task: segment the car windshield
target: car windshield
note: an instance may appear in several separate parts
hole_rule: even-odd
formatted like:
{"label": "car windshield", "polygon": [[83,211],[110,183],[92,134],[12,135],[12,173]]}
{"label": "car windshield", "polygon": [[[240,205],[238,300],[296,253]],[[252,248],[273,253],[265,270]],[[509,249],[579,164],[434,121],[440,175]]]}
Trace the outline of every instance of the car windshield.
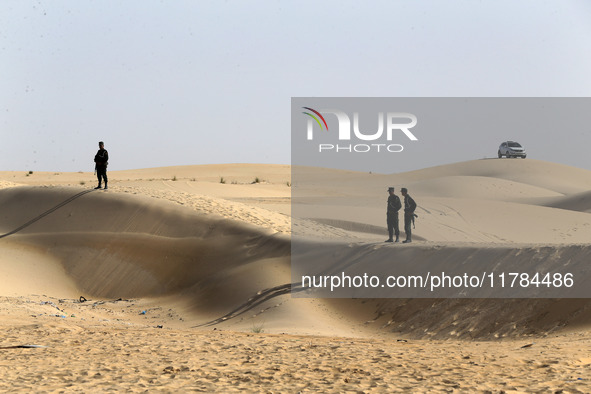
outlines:
{"label": "car windshield", "polygon": [[519,143],[515,142],[509,142],[508,145],[510,147],[520,148],[522,146]]}

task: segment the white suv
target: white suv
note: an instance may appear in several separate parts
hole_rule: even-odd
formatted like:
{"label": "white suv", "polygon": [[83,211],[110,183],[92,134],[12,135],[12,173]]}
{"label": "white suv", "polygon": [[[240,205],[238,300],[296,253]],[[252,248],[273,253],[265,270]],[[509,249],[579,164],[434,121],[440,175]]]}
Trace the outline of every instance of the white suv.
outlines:
{"label": "white suv", "polygon": [[508,158],[513,157],[520,157],[524,159],[526,158],[526,152],[524,148],[518,143],[514,141],[507,141],[502,143],[499,147],[498,152],[498,158],[504,156]]}

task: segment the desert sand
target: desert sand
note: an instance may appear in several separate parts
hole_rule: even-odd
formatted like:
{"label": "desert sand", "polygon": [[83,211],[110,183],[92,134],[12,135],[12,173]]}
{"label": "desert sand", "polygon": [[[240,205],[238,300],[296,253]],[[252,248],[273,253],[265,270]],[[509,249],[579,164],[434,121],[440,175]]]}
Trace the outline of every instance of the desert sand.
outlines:
{"label": "desert sand", "polygon": [[[382,242],[386,237],[385,212],[386,186],[408,187],[420,208],[414,244],[378,247],[411,247],[418,255],[425,250],[467,256],[476,248],[486,251],[510,247],[526,260],[530,250],[559,251],[564,259],[587,257],[591,234],[591,171],[536,160],[492,159],[458,163],[399,174],[384,175],[310,168],[310,177],[320,186],[309,188],[312,217],[292,218],[290,166],[282,165],[233,164],[172,167],[109,172],[109,190],[92,190],[97,183],[92,173],[0,172],[0,291],[2,391],[39,392],[100,392],[104,391],[171,392],[591,392],[591,302],[585,299],[308,299],[289,296],[291,223],[310,238],[357,244]],[[314,199],[315,193],[330,189],[330,205]],[[367,201],[367,190],[375,190],[375,199]]]}

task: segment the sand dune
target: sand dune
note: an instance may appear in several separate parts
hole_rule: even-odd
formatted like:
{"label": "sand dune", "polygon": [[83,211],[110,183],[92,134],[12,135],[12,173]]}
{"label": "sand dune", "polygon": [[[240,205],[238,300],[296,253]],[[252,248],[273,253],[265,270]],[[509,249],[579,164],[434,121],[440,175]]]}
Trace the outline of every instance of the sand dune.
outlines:
{"label": "sand dune", "polygon": [[564,194],[577,193],[591,188],[591,180],[590,171],[560,164],[530,159],[524,160],[508,159],[504,160],[492,159],[484,159],[439,166],[400,174],[402,180],[415,182],[424,180],[433,179],[449,176],[471,176],[497,178],[543,188]]}
{"label": "sand dune", "polygon": [[591,191],[584,191],[586,192],[577,193],[565,196],[554,198],[548,199],[544,204],[545,206],[568,210],[591,213]]}
{"label": "sand dune", "polygon": [[[356,223],[355,227],[362,228],[369,225],[373,228],[384,226],[384,210],[387,186],[407,187],[418,203],[418,214],[416,235],[427,241],[442,242],[546,243],[587,243],[591,236],[591,216],[586,211],[588,190],[591,186],[591,171],[543,162],[523,160],[478,160],[400,174],[385,175],[342,172],[341,177],[336,176],[334,170],[304,170],[293,178],[305,181],[305,186],[300,188],[294,202],[294,217],[319,221],[340,221]],[[298,233],[305,236],[306,231],[297,227]],[[348,181],[343,180],[348,174]]]}
{"label": "sand dune", "polygon": [[[94,297],[112,298],[157,297],[181,294],[188,303],[208,311],[204,318],[226,313],[262,290],[289,283],[289,242],[285,235],[289,219],[285,214],[286,201],[251,206],[245,199],[285,198],[290,189],[283,184],[286,174],[286,166],[226,165],[177,167],[112,173],[111,192],[98,191],[82,195],[3,241],[15,245],[27,245],[59,262],[67,277],[75,282],[79,292]],[[486,251],[478,259],[496,259],[496,251],[509,243],[525,264],[539,249],[532,245],[564,245],[585,243],[591,237],[591,215],[571,208],[586,197],[585,192],[562,194],[550,189],[546,181],[538,181],[542,174],[560,174],[561,182],[570,184],[571,189],[582,189],[589,181],[591,172],[548,163],[525,160],[479,160],[400,174],[386,175],[358,173],[347,171],[310,169],[309,175],[316,180],[309,189],[308,217],[299,219],[294,224],[304,235],[357,243],[383,241],[385,185],[408,186],[419,203],[415,241],[435,245],[441,253],[470,256],[472,247]],[[7,233],[83,191],[80,187],[62,187],[70,179],[62,175],[42,173],[42,177],[59,179],[53,186],[5,188],[0,194],[0,203],[5,208],[0,230]],[[218,172],[245,182],[256,175],[272,180],[262,184],[219,184]],[[149,174],[157,178],[166,174],[177,174],[177,181],[166,180],[154,181],[144,178]],[[15,180],[29,181],[39,174],[18,174]],[[548,198],[563,205],[549,207]],[[239,198],[235,188],[248,189]],[[360,321],[356,315],[350,321]]]}
{"label": "sand dune", "polygon": [[[288,264],[289,244],[288,239],[269,236],[269,231],[239,222],[188,211],[174,204],[136,196],[93,192],[79,197],[47,216],[10,236],[10,243],[30,246],[58,260],[69,277],[73,279],[82,294],[92,297],[114,298],[151,297],[172,294],[191,288],[200,293],[222,281],[232,282],[235,274],[246,278],[256,277],[256,273],[250,273],[246,267],[262,259],[283,258],[282,264]],[[6,189],[0,193],[0,204],[7,209],[2,222],[2,229],[5,233],[19,226],[24,218],[29,220],[77,194],[80,190],[69,188],[25,188]],[[216,302],[222,307],[238,303],[260,289],[274,285],[261,277],[256,281],[245,281],[244,285],[224,294],[227,304],[218,296]]]}
{"label": "sand dune", "polygon": [[412,182],[406,186],[412,189],[415,194],[442,197],[456,197],[473,199],[503,201],[518,202],[523,198],[556,197],[564,195],[552,190],[534,185],[505,179],[497,177],[473,176],[446,176],[439,178],[416,182]]}
{"label": "sand dune", "polygon": [[[289,166],[249,165],[192,166],[110,172],[110,191],[89,191],[95,181],[91,173],[0,173],[0,237],[0,262],[3,327],[6,334],[3,345],[41,342],[50,347],[26,358],[42,373],[16,367],[7,352],[4,361],[14,376],[28,376],[18,388],[24,391],[41,383],[49,372],[43,362],[64,376],[45,380],[45,390],[80,387],[93,391],[116,387],[132,390],[261,390],[267,381],[275,381],[282,392],[296,387],[331,391],[364,390],[505,390],[588,390],[588,386],[575,380],[586,363],[582,345],[589,346],[590,304],[586,299],[291,299],[290,228],[292,223],[300,236],[336,248],[331,254],[350,252],[379,263],[385,255],[402,255],[418,264],[434,259],[441,262],[512,261],[518,265],[541,264],[551,260],[581,262],[588,260],[591,219],[589,197],[591,171],[527,159],[480,160],[397,174],[373,174],[321,169],[303,169],[308,182],[297,192],[307,215],[292,217]],[[415,243],[408,247],[384,245],[386,186],[408,187],[419,204]],[[104,338],[126,357],[96,353]],[[136,352],[139,346],[161,356],[156,363]],[[80,351],[92,355],[92,362],[78,363]],[[385,354],[392,356],[393,365],[376,361]],[[520,348],[533,342],[534,355]],[[342,363],[327,356],[340,351]],[[75,376],[66,372],[70,369],[89,372]],[[426,380],[426,368],[432,368],[435,375]],[[524,372],[534,380],[519,380]],[[470,338],[498,342],[472,342]],[[355,358],[356,370],[347,365]],[[437,364],[430,354],[439,354]]]}

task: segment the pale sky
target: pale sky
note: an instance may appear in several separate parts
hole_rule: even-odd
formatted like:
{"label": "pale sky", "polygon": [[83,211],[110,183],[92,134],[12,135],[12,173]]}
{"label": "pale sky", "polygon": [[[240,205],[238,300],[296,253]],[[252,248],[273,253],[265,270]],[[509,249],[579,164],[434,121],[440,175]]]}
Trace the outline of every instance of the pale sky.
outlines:
{"label": "pale sky", "polygon": [[[290,164],[290,97],[591,97],[591,3],[585,0],[525,1],[440,1],[159,1],[57,0],[45,1],[1,0],[0,11],[0,170],[37,171],[93,171],[98,140],[104,140],[111,157],[109,170],[115,170],[180,165],[248,162]],[[515,137],[528,149],[529,157],[591,169],[591,133],[589,129],[553,136],[538,135],[533,130]],[[398,168],[407,171],[432,165],[494,156],[503,136],[490,136],[490,146],[475,143],[473,149],[449,147],[439,153],[414,156]]]}

